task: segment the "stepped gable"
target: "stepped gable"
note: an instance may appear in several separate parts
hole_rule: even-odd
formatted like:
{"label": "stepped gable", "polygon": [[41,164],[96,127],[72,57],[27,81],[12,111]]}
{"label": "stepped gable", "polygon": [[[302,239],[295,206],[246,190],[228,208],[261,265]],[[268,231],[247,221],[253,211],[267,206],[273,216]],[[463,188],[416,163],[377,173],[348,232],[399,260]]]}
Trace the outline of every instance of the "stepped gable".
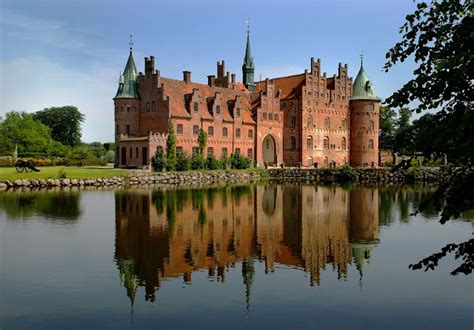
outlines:
{"label": "stepped gable", "polygon": [[161,77],[161,81],[164,91],[164,95],[170,99],[170,115],[173,117],[179,117],[190,118],[191,116],[187,107],[185,99],[185,95],[189,95],[198,92],[200,96],[199,101],[200,112],[204,119],[213,120],[213,116],[208,109],[208,98],[215,98],[216,93],[220,93],[222,98],[221,114],[224,121],[234,121],[228,106],[228,101],[235,101],[236,97],[240,96],[241,102],[241,114],[243,123],[255,123],[252,117],[251,112],[250,97],[248,92],[243,84],[233,84],[234,89],[218,87],[211,87],[205,84],[193,83],[189,83],[179,80]]}

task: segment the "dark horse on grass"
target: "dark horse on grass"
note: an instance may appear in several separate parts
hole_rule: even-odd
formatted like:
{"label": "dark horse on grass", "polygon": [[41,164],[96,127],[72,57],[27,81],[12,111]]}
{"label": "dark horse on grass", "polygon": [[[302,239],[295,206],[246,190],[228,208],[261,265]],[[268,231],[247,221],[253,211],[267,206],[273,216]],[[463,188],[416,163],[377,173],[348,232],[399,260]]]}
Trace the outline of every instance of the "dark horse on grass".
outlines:
{"label": "dark horse on grass", "polygon": [[28,173],[35,172],[39,172],[40,170],[35,167],[35,164],[33,160],[17,160],[15,164],[16,171],[19,173],[25,172]]}

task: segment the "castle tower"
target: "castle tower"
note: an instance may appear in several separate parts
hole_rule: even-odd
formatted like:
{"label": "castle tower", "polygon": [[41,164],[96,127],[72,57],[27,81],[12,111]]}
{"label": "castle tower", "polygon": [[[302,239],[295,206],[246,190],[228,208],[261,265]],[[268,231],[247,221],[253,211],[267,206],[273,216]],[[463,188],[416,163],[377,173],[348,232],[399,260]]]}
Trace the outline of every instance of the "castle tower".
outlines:
{"label": "castle tower", "polygon": [[351,118],[350,123],[351,130],[350,139],[350,165],[356,167],[374,167],[378,165],[378,150],[379,146],[378,141],[380,100],[375,93],[371,82],[365,72],[363,66],[363,59],[361,55],[361,66],[353,86],[353,94],[350,100],[350,114]]}
{"label": "castle tower", "polygon": [[[121,134],[130,135],[134,135],[138,133],[139,129],[139,109],[140,101],[138,91],[138,72],[134,61],[132,49],[133,42],[130,39],[130,53],[124,70],[119,79],[119,84],[117,92],[114,98],[115,114],[115,132],[116,154],[115,167],[119,164],[125,165],[125,159],[122,155],[122,150],[119,150],[119,138]],[[122,157],[123,162],[119,162],[120,157]]]}
{"label": "castle tower", "polygon": [[256,91],[256,86],[254,82],[254,68],[255,70],[253,59],[251,52],[249,33],[250,35],[249,26],[248,24],[247,26],[247,37],[246,50],[244,60],[242,67],[243,79],[243,83],[250,92],[252,92]]}

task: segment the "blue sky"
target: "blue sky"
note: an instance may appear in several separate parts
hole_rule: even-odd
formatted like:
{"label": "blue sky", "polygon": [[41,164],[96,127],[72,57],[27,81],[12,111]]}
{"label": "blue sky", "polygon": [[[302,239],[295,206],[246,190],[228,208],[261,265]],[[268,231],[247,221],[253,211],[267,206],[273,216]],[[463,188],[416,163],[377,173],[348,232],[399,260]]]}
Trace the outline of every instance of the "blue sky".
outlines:
{"label": "blue sky", "polygon": [[162,76],[181,79],[183,70],[192,70],[192,81],[206,82],[208,74],[215,74],[217,61],[224,59],[228,70],[237,74],[237,79],[241,82],[241,68],[245,47],[246,18],[250,18],[252,50],[256,67],[256,79],[301,73],[309,66],[310,57],[321,58],[322,68],[330,76],[336,73],[338,62],[348,63],[350,75],[355,77],[359,68],[359,53],[363,50],[365,68],[379,96],[385,99],[412,76],[413,62],[397,65],[389,74],[382,71],[386,51],[400,39],[398,32],[406,15],[414,11],[415,3],[409,0],[374,0],[292,1],[288,0],[238,1],[144,1],[96,0],[55,1],[1,0],[0,8],[0,116],[11,110],[37,111],[49,106],[75,105],[87,116],[83,129],[83,140],[88,141],[113,141],[113,97],[116,91],[119,73],[127,61],[129,35],[133,34],[135,58],[139,71],[143,71],[143,57],[153,55]]}

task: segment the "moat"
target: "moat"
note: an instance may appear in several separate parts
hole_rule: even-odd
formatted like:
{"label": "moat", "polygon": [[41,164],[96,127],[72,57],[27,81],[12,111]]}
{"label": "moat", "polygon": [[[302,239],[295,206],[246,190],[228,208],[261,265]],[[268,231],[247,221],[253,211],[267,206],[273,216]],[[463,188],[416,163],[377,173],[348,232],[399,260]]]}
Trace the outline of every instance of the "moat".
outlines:
{"label": "moat", "polygon": [[472,327],[472,277],[449,275],[459,262],[450,256],[442,260],[435,271],[411,271],[407,266],[435,252],[449,243],[463,241],[472,237],[472,214],[466,214],[463,218],[440,225],[435,211],[429,208],[415,216],[411,214],[423,199],[435,191],[428,185],[379,187],[359,186],[348,188],[335,186],[256,184],[200,189],[154,188],[137,186],[129,189],[65,190],[14,191],[0,192],[0,329],[138,328],[187,329],[191,328],[258,329],[318,328],[389,329],[463,329]]}

